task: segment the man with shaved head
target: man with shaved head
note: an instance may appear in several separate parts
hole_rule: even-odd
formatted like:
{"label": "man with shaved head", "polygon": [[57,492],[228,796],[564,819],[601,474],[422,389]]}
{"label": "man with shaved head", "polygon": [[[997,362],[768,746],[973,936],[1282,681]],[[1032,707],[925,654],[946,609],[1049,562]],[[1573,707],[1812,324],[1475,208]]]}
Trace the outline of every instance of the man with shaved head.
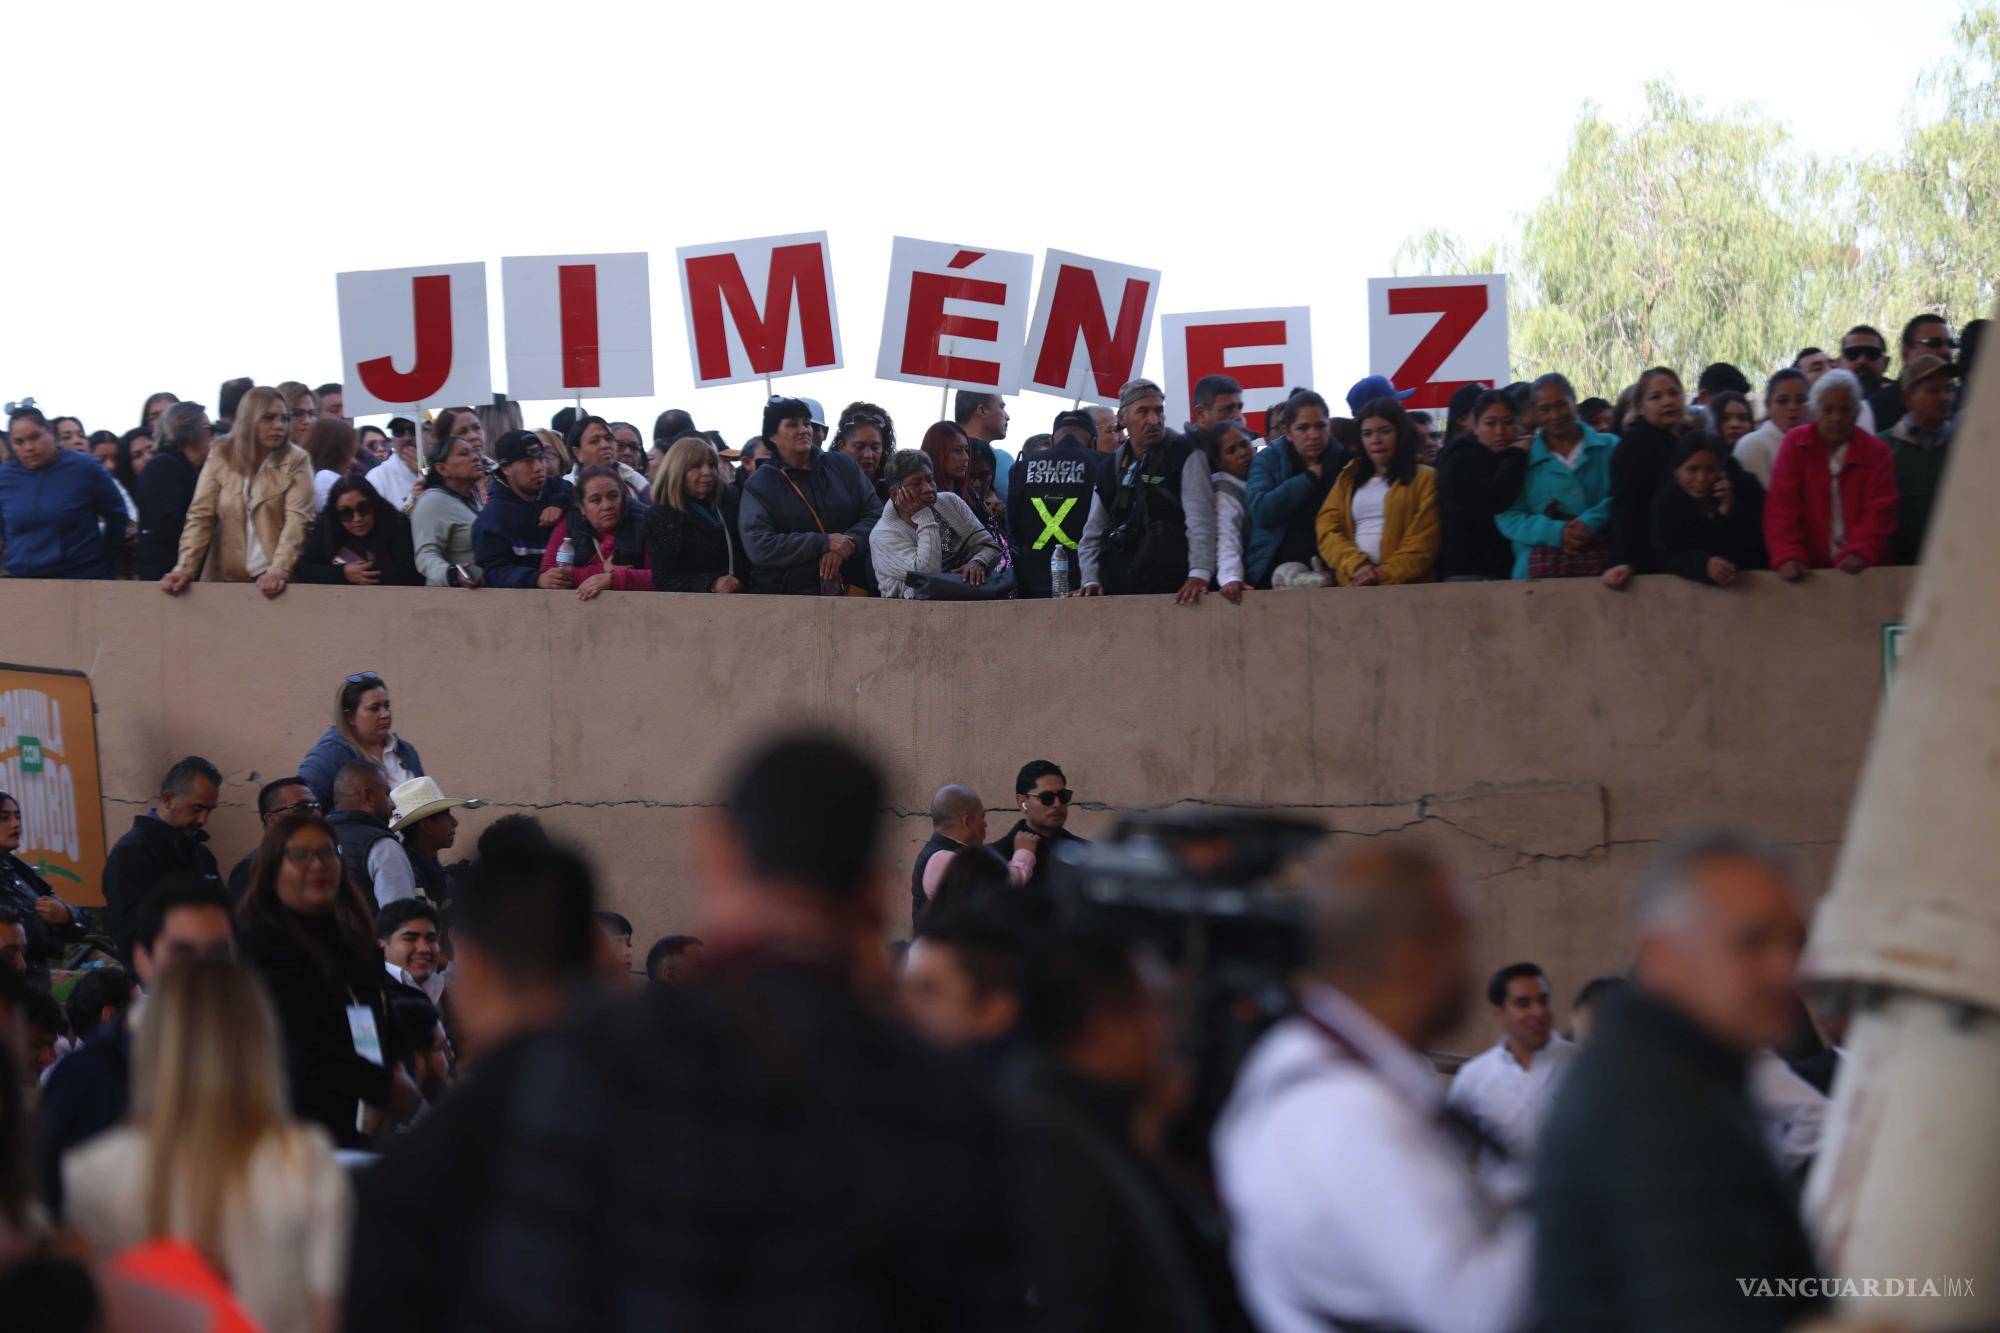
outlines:
{"label": "man with shaved head", "polygon": [[1528,1324],[1532,1234],[1527,1217],[1490,1196],[1470,1165],[1474,1140],[1447,1114],[1441,1081],[1423,1052],[1455,1029],[1474,991],[1464,914],[1453,878],[1440,860],[1419,850],[1372,846],[1328,855],[1307,870],[1302,887],[1310,913],[1311,972],[1296,1014],[1276,1024],[1251,1052],[1215,1132],[1219,1190],[1233,1221],[1232,1257],[1241,1291],[1258,1326],[1270,1333],[1364,1327],[1463,1333],[1504,1333]]}
{"label": "man with shaved head", "polygon": [[1039,838],[1028,832],[1015,837],[1012,860],[1005,861],[984,845],[986,830],[986,810],[977,792],[959,784],[947,784],[935,792],[929,810],[934,832],[918,854],[912,870],[912,929],[921,917],[958,854],[965,853],[988,860],[996,878],[1004,876],[1015,888],[1027,883],[1034,870]]}

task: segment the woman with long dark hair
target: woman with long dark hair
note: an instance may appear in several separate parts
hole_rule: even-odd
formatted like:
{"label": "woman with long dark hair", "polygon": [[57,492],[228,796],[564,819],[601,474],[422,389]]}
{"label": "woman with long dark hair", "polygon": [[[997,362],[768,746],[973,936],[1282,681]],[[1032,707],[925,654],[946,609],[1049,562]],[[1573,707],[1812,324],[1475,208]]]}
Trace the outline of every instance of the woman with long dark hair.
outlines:
{"label": "woman with long dark hair", "polygon": [[1315,520],[1319,553],[1341,587],[1430,582],[1442,537],[1434,469],[1419,462],[1419,429],[1393,397],[1371,401],[1360,413],[1360,454],[1342,470]]}
{"label": "woman with long dark hair", "polygon": [[392,1023],[385,992],[388,980],[373,933],[371,909],[343,871],[334,830],[317,812],[296,812],[280,816],[266,829],[237,918],[238,949],[243,961],[262,977],[273,999],[283,1038],[293,1111],[302,1119],[320,1125],[341,1145],[360,1149],[383,1119],[407,1117],[421,1105],[420,1093],[397,1066],[404,1053],[399,1029]]}
{"label": "woman with long dark hair", "polygon": [[920,444],[920,449],[931,461],[933,482],[938,493],[954,495],[972,505],[976,513],[979,507],[968,494],[967,487],[971,464],[971,452],[966,433],[952,421],[940,421],[927,430]]}
{"label": "woman with long dark hair", "polygon": [[416,566],[409,519],[391,507],[364,478],[344,474],[333,482],[299,564],[300,581],[323,584],[421,586],[424,581]]}
{"label": "woman with long dark hair", "polygon": [[545,574],[562,566],[562,548],[567,543],[570,549],[569,567],[579,599],[589,601],[605,590],[653,590],[652,574],[646,563],[645,521],[629,506],[620,474],[607,466],[589,465],[576,473],[575,503],[551,533],[540,570]]}

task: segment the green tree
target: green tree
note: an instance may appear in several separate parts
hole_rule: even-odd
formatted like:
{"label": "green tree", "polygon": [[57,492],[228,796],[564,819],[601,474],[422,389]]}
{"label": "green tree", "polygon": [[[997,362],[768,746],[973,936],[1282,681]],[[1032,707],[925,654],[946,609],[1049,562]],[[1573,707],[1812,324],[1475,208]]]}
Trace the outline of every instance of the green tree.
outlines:
{"label": "green tree", "polygon": [[1987,2],[1966,8],[1954,28],[1954,52],[1921,80],[1904,115],[1904,139],[1897,154],[1863,163],[1858,172],[1856,205],[1866,245],[1866,270],[1884,318],[1895,322],[1926,309],[1944,314],[1954,325],[1991,315],[2000,286],[2000,9]]}
{"label": "green tree", "polygon": [[1806,342],[1824,341],[1852,302],[1857,254],[1852,221],[1841,217],[1839,175],[1797,150],[1781,127],[1743,110],[1707,114],[1667,82],[1647,86],[1645,115],[1629,129],[1610,124],[1594,107],[1585,110],[1555,188],[1530,214],[1523,229],[1519,269],[1524,291],[1516,343],[1527,367],[1562,368],[1588,390],[1613,395],[1650,364],[1666,364],[1688,371],[1718,359],[1755,372],[1786,362]]}
{"label": "green tree", "polygon": [[1955,23],[1953,53],[1920,80],[1904,113],[1903,141],[1895,152],[1868,160],[1819,160],[1799,150],[1783,127],[1749,110],[1708,111],[1664,81],[1647,85],[1645,112],[1630,126],[1613,125],[1593,106],[1584,107],[1555,187],[1522,221],[1517,235],[1479,246],[1437,229],[1410,238],[1397,254],[1397,273],[1508,272],[1514,373],[1523,377],[1554,367],[1569,373],[1581,391],[1613,394],[1653,363],[1692,373],[1713,360],[1731,361],[1753,377],[1787,363],[1804,344],[1832,345],[1843,329],[1864,321],[1894,332],[1913,313],[1936,310],[1956,325],[1991,313],[2000,291],[2000,4],[1976,0]]}

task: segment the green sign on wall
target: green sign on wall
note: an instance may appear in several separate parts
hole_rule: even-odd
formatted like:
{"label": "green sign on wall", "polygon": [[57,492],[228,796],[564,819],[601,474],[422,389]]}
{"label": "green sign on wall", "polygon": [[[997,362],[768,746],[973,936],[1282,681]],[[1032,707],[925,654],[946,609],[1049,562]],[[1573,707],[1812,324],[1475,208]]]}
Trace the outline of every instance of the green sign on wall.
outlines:
{"label": "green sign on wall", "polygon": [[1902,654],[1907,635],[1906,626],[1900,622],[1889,622],[1882,625],[1882,663],[1883,685],[1886,690],[1891,683]]}

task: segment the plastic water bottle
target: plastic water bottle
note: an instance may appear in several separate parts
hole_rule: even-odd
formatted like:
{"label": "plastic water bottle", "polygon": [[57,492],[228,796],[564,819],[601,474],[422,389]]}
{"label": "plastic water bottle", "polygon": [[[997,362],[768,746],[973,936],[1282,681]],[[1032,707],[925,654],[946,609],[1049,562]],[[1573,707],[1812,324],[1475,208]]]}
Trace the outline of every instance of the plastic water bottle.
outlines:
{"label": "plastic water bottle", "polygon": [[565,568],[574,566],[575,560],[575,549],[573,539],[566,536],[558,547],[556,559],[557,566]]}
{"label": "plastic water bottle", "polygon": [[1051,556],[1050,566],[1052,593],[1054,597],[1061,598],[1068,597],[1070,590],[1070,568],[1066,550],[1059,546]]}

